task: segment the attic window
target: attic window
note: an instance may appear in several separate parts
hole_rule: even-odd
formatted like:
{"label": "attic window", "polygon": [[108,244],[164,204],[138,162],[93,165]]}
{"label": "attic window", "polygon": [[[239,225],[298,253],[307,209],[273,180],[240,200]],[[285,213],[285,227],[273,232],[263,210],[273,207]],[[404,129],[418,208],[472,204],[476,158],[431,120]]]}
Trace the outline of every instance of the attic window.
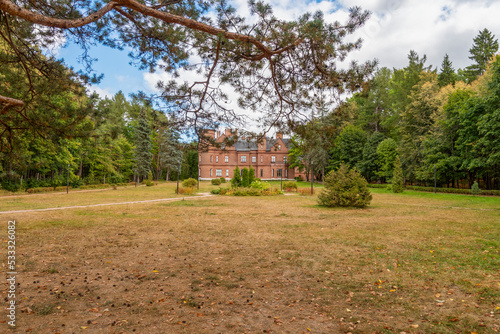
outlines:
{"label": "attic window", "polygon": [[278,145],[278,150],[281,150],[281,145]]}

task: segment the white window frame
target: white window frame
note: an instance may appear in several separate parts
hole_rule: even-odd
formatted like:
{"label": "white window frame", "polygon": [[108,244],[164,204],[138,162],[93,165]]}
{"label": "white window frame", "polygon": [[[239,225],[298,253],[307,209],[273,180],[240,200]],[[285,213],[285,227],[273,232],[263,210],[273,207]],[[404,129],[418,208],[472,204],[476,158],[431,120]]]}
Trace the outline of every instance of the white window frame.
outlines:
{"label": "white window frame", "polygon": [[226,155],[225,158],[225,163],[228,163],[229,161],[229,156]]}
{"label": "white window frame", "polygon": [[216,169],[216,177],[222,177],[222,169]]}
{"label": "white window frame", "polygon": [[274,163],[276,162],[276,157],[275,156],[271,156],[271,162]]}
{"label": "white window frame", "polygon": [[252,158],[252,163],[256,163],[256,158],[254,155]]}
{"label": "white window frame", "polygon": [[246,163],[246,155],[242,155],[241,157],[241,161],[242,163]]}
{"label": "white window frame", "polygon": [[210,177],[212,177],[212,172],[213,174],[212,169],[212,168],[210,168]]}
{"label": "white window frame", "polygon": [[229,177],[229,169],[226,169],[226,177]]}
{"label": "white window frame", "polygon": [[218,163],[218,159],[219,160],[217,155],[216,158],[216,163]]}
{"label": "white window frame", "polygon": [[259,157],[261,158],[260,161],[261,159],[261,163],[263,163],[263,156]]}

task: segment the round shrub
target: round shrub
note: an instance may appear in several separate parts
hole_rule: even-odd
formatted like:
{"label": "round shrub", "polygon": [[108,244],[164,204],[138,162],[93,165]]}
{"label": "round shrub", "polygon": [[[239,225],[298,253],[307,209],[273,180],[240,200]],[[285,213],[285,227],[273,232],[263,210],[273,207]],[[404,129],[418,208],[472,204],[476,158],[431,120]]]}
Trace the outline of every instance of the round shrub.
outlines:
{"label": "round shrub", "polygon": [[283,188],[287,191],[297,191],[298,185],[297,187],[297,182],[293,181],[287,181],[283,183]]}
{"label": "round shrub", "polygon": [[227,180],[223,177],[220,177],[220,179],[221,183],[225,183],[226,181]]}
{"label": "round shrub", "polygon": [[197,180],[193,178],[188,178],[182,182],[182,186],[188,188],[192,188],[197,186]]}
{"label": "round shrub", "polygon": [[372,196],[368,188],[366,179],[355,169],[349,170],[348,166],[342,163],[337,171],[332,171],[326,176],[324,189],[318,196],[318,201],[320,205],[331,207],[367,207],[372,199]]}
{"label": "round shrub", "polygon": [[212,185],[220,185],[221,183],[221,179],[217,178],[218,179],[212,179],[211,182]]}

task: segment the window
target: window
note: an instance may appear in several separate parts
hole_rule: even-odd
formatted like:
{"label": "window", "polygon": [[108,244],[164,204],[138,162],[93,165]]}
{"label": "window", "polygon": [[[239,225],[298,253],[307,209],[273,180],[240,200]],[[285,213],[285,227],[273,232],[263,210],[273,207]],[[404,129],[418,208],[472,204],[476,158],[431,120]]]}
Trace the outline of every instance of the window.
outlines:
{"label": "window", "polygon": [[212,169],[210,169],[210,177],[212,177]]}
{"label": "window", "polygon": [[201,169],[199,169],[199,176],[201,176]]}
{"label": "window", "polygon": [[274,179],[274,169],[272,169],[272,176]]}
{"label": "window", "polygon": [[288,178],[288,169],[285,169],[285,177]]}
{"label": "window", "polygon": [[278,145],[278,150],[281,150],[281,145]]}
{"label": "window", "polygon": [[282,169],[277,169],[277,177],[281,177],[282,175]]}
{"label": "window", "polygon": [[255,163],[256,161],[256,157],[254,157],[256,156],[252,157],[252,163]]}
{"label": "window", "polygon": [[227,156],[225,156],[225,162],[228,163],[229,159],[229,157]]}
{"label": "window", "polygon": [[219,160],[217,155],[216,158],[216,163],[218,163],[218,159]]}
{"label": "window", "polygon": [[261,149],[263,149],[263,143],[261,143]]}
{"label": "window", "polygon": [[261,169],[260,172],[260,176],[262,179],[263,175],[263,169]]}
{"label": "window", "polygon": [[246,162],[246,156],[241,156],[241,162]]}
{"label": "window", "polygon": [[260,161],[261,159],[261,163],[263,163],[263,157],[262,155]]}
{"label": "window", "polygon": [[287,161],[287,156],[284,156],[283,159],[283,161],[286,165]]}
{"label": "window", "polygon": [[210,158],[210,162],[214,161],[213,160],[213,156],[211,154]]}
{"label": "window", "polygon": [[222,177],[222,169],[216,169],[216,176],[218,177]]}
{"label": "window", "polygon": [[201,155],[199,155],[199,162],[203,161],[202,160]]}
{"label": "window", "polygon": [[276,162],[276,157],[274,156],[271,157],[271,162],[274,163]]}
{"label": "window", "polygon": [[229,177],[229,169],[226,169],[226,177]]}

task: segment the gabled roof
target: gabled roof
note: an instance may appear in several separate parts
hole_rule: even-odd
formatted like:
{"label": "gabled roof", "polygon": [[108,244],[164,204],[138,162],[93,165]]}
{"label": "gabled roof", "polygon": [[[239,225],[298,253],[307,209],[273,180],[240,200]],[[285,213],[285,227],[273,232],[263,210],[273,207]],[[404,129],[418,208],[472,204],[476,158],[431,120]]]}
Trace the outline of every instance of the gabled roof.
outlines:
{"label": "gabled roof", "polygon": [[[241,141],[237,141],[234,146],[236,151],[241,151],[241,152],[254,150],[258,150],[258,145],[256,141],[249,141],[243,140]],[[273,147],[278,141],[280,139],[266,138],[266,151],[271,151]],[[289,139],[282,138],[281,140],[288,149],[289,147]]]}

